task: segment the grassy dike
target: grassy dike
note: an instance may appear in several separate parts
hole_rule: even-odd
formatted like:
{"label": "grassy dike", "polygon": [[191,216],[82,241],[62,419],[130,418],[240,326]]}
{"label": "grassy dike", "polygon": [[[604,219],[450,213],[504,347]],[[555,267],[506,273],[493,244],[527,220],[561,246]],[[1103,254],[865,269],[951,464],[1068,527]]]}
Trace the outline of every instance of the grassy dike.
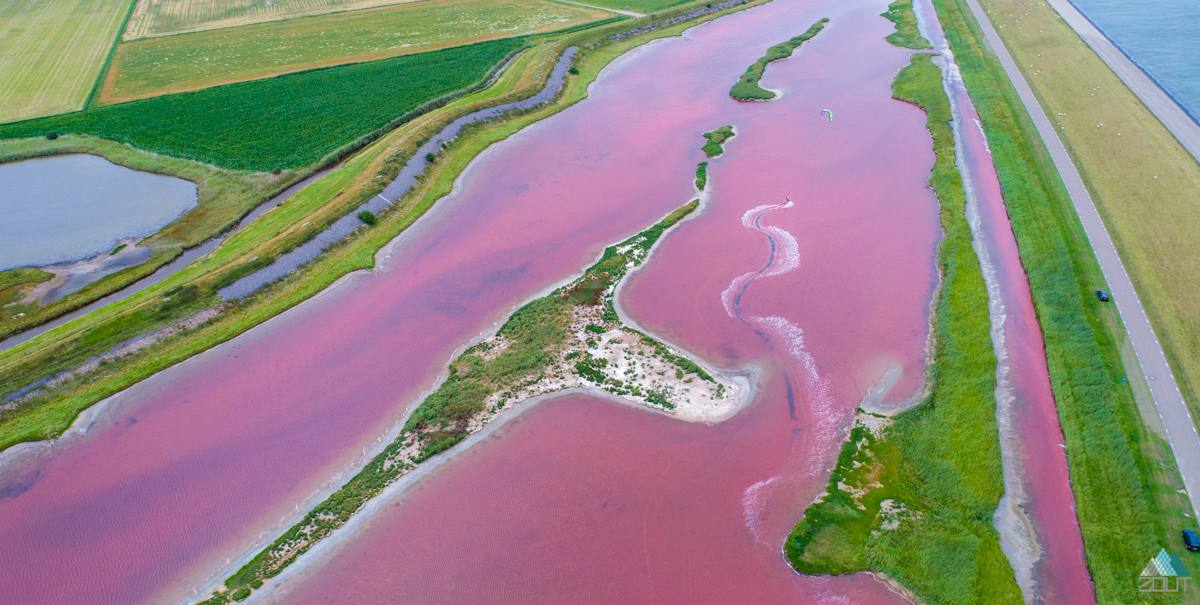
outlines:
{"label": "grassy dike", "polygon": [[809,508],[784,545],[787,556],[796,569],[805,574],[842,574],[868,570],[885,573],[927,603],[1020,603],[1022,598],[1012,570],[1001,550],[992,517],[1004,490],[994,393],[996,362],[990,337],[987,292],[965,215],[965,194],[955,160],[949,101],[943,92],[941,69],[931,62],[932,54],[917,54],[893,81],[893,96],[925,109],[936,156],[929,183],[938,196],[944,236],[938,248],[938,264],[943,277],[934,312],[935,349],[928,373],[931,389],[928,399],[891,419],[860,411],[825,491]]}
{"label": "grassy dike", "polygon": [[1050,375],[1065,438],[1073,488],[1090,571],[1100,603],[1177,602],[1178,596],[1139,594],[1135,578],[1150,557],[1162,547],[1176,544],[1184,501],[1176,494],[1164,498],[1180,482],[1167,452],[1149,436],[1127,382],[1117,335],[1121,325],[1108,308],[1096,301],[1092,291],[1104,283],[1081,226],[1056,171],[1016,93],[995,56],[984,50],[980,31],[962,0],[934,0],[938,15],[982,121],[996,167],[1045,340]]}
{"label": "grassy dike", "polygon": [[1200,165],[1136,96],[1050,6],[1043,2],[980,0],[1070,154],[1120,254],[1173,370],[1179,387],[1195,418],[1200,418],[1200,211]]}
{"label": "grassy dike", "polygon": [[[609,364],[603,357],[591,354],[602,334],[632,331],[622,325],[612,303],[615,287],[628,271],[641,264],[661,235],[700,206],[697,199],[681,207],[650,228],[621,243],[607,248],[600,260],[573,282],[519,308],[503,325],[495,337],[470,348],[450,364],[450,376],[412,412],[398,436],[365,467],[225,581],[224,589],[214,593],[203,605],[216,605],[243,600],[307,551],[341,527],[372,498],[427,459],[455,445],[490,421],[502,410],[529,397],[528,388],[549,381],[561,386],[565,374],[573,374],[587,384],[620,396],[637,396],[647,405],[665,410],[675,408],[666,391],[632,384],[604,370]],[[700,381],[717,382],[694,362],[671,353],[665,346],[644,334],[634,333],[675,376],[691,375]],[[580,316],[584,317],[583,344],[575,325]],[[554,387],[536,393],[557,391]]]}
{"label": "grassy dike", "polygon": [[[706,5],[698,1],[660,12],[653,18],[616,23],[544,41],[519,58],[492,88],[469,95],[384,135],[331,173],[229,237],[205,262],[195,263],[160,283],[103,309],[0,353],[0,393],[75,366],[126,339],[217,305],[223,312],[205,324],[163,340],[139,352],[110,362],[92,374],[71,378],[18,407],[0,412],[0,451],[18,443],[57,437],[87,407],[191,356],[230,339],[318,293],[348,272],[373,268],[376,253],[451,190],[455,179],[472,159],[495,142],[586,97],[586,89],[604,66],[627,51],[656,38],[676,35],[698,23],[758,4],[765,0],[752,1],[678,22],[670,21]],[[239,268],[259,262],[314,236],[322,220],[330,222],[383,188],[421,144],[453,119],[482,107],[523,98],[540,89],[561,51],[571,44],[582,48],[557,100],[532,111],[474,125],[445,149],[404,199],[379,216],[379,224],[344,240],[292,275],[237,304],[221,305],[214,289]],[[195,298],[168,297],[192,287]],[[637,29],[614,41],[611,36]],[[669,24],[649,30],[641,29],[665,22]]]}
{"label": "grassy dike", "polygon": [[797,48],[820,32],[829,19],[823,18],[814,24],[805,32],[784,42],[768,48],[764,55],[747,69],[730,91],[731,97],[740,101],[768,101],[776,97],[776,93],[762,88],[759,84],[769,63],[789,58]]}

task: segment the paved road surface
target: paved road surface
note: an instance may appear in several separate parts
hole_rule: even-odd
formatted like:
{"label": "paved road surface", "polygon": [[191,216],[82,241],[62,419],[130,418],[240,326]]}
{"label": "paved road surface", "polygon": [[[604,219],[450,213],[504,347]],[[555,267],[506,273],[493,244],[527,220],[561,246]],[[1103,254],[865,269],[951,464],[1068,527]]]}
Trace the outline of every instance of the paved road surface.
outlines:
{"label": "paved road surface", "polygon": [[[1189,496],[1200,489],[1200,438],[1158,340],[1123,264],[1086,188],[1055,130],[977,0],[967,0],[988,41],[1011,80],[1053,159],[1079,216],[1110,289],[1110,293],[1123,321],[1160,416]],[[1193,514],[1197,514],[1194,499],[1192,499]],[[1052,7],[1058,4],[1058,0],[1051,0]]]}
{"label": "paved road surface", "polygon": [[1163,90],[1067,0],[1046,0],[1051,7],[1055,9],[1068,25],[1081,37],[1196,159],[1200,160],[1200,126]]}

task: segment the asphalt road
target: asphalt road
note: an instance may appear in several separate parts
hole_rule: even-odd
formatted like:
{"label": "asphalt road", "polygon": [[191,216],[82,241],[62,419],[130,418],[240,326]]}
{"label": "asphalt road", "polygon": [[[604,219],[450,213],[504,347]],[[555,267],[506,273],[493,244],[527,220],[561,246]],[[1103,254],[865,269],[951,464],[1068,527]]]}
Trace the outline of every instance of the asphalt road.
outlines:
{"label": "asphalt road", "polygon": [[[1186,489],[1190,495],[1200,489],[1200,437],[1159,342],[1126,270],[1089,194],[1057,133],[977,0],[967,0],[988,41],[1012,82],[1033,121],[1063,180],[1110,289],[1110,295],[1119,312],[1164,427]],[[1198,513],[1192,497],[1193,516]],[[1051,0],[1051,5],[1056,7],[1061,0]]]}

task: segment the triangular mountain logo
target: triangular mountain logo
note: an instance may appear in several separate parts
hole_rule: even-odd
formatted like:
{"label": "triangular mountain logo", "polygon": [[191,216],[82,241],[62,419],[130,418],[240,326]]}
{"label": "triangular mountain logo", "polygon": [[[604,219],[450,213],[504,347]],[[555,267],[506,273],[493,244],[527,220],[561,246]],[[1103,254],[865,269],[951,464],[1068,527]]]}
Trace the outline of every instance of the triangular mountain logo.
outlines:
{"label": "triangular mountain logo", "polygon": [[1180,559],[1174,553],[1168,554],[1165,549],[1161,549],[1159,554],[1150,559],[1140,575],[1143,577],[1190,577],[1190,573],[1185,569]]}

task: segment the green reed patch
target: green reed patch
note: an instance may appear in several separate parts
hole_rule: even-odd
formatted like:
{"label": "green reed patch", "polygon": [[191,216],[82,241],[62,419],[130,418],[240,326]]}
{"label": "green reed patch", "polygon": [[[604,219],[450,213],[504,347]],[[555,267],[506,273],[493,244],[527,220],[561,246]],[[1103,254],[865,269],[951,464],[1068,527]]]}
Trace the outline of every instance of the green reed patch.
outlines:
{"label": "green reed patch", "polygon": [[768,101],[776,97],[776,93],[763,89],[759,84],[769,63],[785,59],[791,57],[795,49],[818,34],[830,19],[824,18],[814,24],[805,32],[784,42],[768,48],[764,56],[750,66],[735,85],[730,89],[730,95],[735,99],[743,101],[754,100],[763,100]]}
{"label": "green reed patch", "polygon": [[932,387],[927,400],[889,420],[861,412],[828,483],[828,495],[811,505],[784,545],[787,556],[797,570],[807,574],[846,573],[873,569],[896,579],[928,603],[1020,603],[1022,598],[1013,573],[1000,547],[992,517],[1004,489],[994,397],[996,362],[990,337],[987,292],[965,214],[965,194],[955,162],[950,107],[942,87],[941,70],[929,60],[936,55],[920,54],[893,81],[893,96],[924,108],[937,157],[928,182],[937,193],[944,236],[937,253],[943,279],[933,318],[936,343],[928,376]]}

